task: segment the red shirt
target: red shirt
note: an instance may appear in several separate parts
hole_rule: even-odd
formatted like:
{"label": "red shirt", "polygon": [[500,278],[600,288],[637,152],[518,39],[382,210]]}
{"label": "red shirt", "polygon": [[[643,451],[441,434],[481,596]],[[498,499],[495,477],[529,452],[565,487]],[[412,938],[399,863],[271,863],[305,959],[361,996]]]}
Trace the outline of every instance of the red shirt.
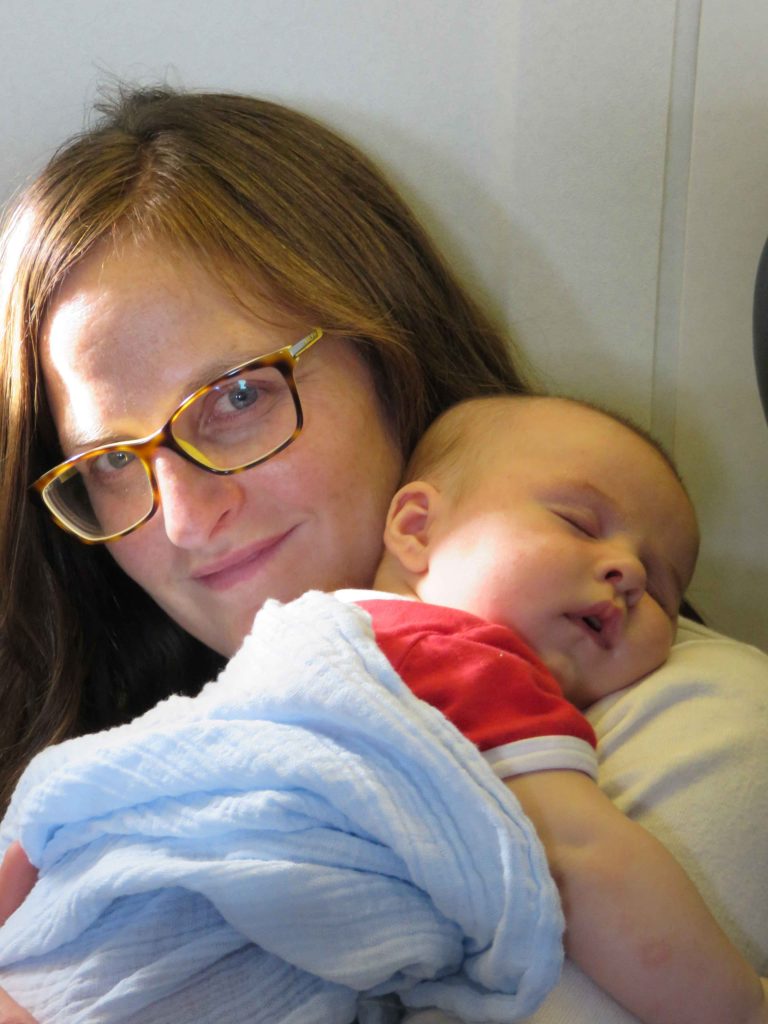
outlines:
{"label": "red shirt", "polygon": [[369,592],[350,592],[351,598],[371,615],[376,641],[396,671],[416,696],[440,710],[465,736],[477,745],[501,777],[533,771],[552,769],[580,770],[596,776],[595,735],[586,718],[565,698],[556,679],[536,655],[513,631],[462,611]]}

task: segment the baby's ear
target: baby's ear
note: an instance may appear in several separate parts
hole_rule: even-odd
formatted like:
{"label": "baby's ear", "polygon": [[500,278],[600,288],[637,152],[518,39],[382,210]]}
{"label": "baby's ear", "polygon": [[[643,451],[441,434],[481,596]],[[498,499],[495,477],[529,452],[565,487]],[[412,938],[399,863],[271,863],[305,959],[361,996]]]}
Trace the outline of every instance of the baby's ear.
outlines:
{"label": "baby's ear", "polygon": [[397,491],[391,502],[387,516],[384,534],[384,542],[388,552],[398,560],[403,568],[414,574],[425,573],[429,564],[429,548],[430,536],[441,494],[431,483],[417,480],[406,484]]}

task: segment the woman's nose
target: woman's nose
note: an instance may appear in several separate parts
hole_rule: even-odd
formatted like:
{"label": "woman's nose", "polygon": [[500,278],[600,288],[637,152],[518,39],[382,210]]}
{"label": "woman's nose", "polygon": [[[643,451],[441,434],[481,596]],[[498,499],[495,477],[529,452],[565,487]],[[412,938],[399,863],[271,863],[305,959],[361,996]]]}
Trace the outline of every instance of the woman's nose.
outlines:
{"label": "woman's nose", "polygon": [[191,549],[205,545],[240,506],[242,499],[241,487],[235,477],[212,474],[190,463],[177,454],[161,448],[153,459],[154,472],[160,496],[160,511],[167,536],[176,547]]}
{"label": "woman's nose", "polygon": [[634,552],[627,549],[613,551],[604,558],[599,565],[597,572],[598,578],[611,584],[616,594],[623,596],[626,601],[628,607],[632,607],[640,598],[645,591],[647,582],[647,573],[642,561]]}

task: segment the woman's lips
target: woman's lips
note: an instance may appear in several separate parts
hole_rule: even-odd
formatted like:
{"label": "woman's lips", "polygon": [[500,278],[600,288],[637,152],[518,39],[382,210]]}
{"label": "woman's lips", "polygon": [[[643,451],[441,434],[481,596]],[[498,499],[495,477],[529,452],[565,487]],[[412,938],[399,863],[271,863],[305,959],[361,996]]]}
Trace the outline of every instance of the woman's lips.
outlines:
{"label": "woman's lips", "polygon": [[293,532],[292,528],[281,534],[256,543],[208,564],[192,572],[190,577],[213,591],[223,591],[249,579],[263,568],[266,563],[274,556]]}

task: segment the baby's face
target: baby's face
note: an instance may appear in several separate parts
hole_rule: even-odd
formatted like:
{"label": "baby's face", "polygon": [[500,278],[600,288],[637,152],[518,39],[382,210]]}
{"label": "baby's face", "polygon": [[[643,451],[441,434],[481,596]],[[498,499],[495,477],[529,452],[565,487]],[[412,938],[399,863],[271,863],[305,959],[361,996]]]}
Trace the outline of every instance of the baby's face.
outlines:
{"label": "baby's face", "polygon": [[564,401],[545,399],[514,404],[507,429],[497,432],[490,449],[487,444],[459,501],[440,504],[430,540],[430,565],[417,590],[421,599],[460,608],[516,630],[537,652],[559,680],[567,697],[580,707],[641,678],[664,662],[672,644],[679,603],[693,573],[699,537],[693,508],[678,481],[660,454],[626,427],[601,414]]}

